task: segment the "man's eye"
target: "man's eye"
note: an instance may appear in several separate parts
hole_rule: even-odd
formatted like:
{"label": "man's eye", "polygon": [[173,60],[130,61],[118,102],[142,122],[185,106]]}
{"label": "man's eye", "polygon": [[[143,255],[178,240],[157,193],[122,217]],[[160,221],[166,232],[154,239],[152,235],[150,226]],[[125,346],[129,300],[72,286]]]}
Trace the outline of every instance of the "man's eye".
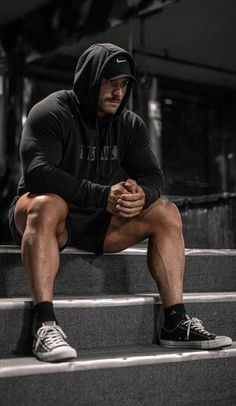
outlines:
{"label": "man's eye", "polygon": [[121,86],[124,87],[126,87],[128,85],[129,81],[128,80],[124,82],[123,82]]}

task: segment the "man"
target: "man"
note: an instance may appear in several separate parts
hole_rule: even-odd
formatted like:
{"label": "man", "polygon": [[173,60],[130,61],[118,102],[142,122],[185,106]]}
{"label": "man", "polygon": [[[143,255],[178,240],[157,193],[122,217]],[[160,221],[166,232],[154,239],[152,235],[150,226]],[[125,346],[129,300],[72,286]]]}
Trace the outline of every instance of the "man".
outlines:
{"label": "man", "polygon": [[[180,215],[175,205],[160,198],[164,184],[163,175],[149,147],[144,123],[136,114],[126,109],[126,104],[135,81],[135,65],[132,56],[124,50],[112,44],[96,44],[87,49],[78,61],[72,90],[53,93],[34,106],[29,115],[24,128],[20,149],[22,172],[17,195],[13,202],[9,213],[11,230],[16,243],[21,243],[22,260],[30,282],[35,309],[36,319],[33,352],[38,359],[48,361],[58,361],[76,357],[77,353],[67,342],[65,334],[58,324],[53,310],[53,283],[59,267],[59,251],[68,245],[95,252],[96,254],[118,252],[149,237],[147,259],[150,272],[157,283],[164,308],[165,322],[161,332],[160,344],[164,346],[210,349],[231,345],[232,341],[227,337],[218,337],[206,331],[199,320],[187,316],[183,302],[184,247]],[[117,181],[120,168],[128,173],[125,179]]]}

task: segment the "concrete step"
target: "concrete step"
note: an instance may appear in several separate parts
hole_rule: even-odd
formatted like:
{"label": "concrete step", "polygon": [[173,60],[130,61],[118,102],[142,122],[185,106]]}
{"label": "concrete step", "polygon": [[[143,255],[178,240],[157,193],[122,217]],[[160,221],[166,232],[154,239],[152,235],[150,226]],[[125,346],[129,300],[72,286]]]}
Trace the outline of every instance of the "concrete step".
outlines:
{"label": "concrete step", "polygon": [[236,366],[236,341],[233,346],[220,350],[207,351],[187,350],[177,351],[164,349],[154,345],[112,348],[100,350],[80,351],[77,361],[53,364],[39,362],[32,357],[14,358],[7,358],[0,360],[0,404],[6,406],[43,406],[79,405],[88,406],[186,406],[192,405],[199,406],[236,406],[236,388],[235,384]]}
{"label": "concrete step", "polygon": [[[63,251],[61,255],[61,262],[60,271],[56,280],[55,287],[55,295],[62,295],[73,296],[82,295],[115,294],[146,292],[156,292],[156,285],[149,273],[146,262],[146,248],[143,244],[126,250],[120,253],[116,254],[103,255],[98,257],[90,253],[69,248]],[[201,292],[236,291],[236,250],[186,250],[185,292]],[[30,294],[29,286],[21,264],[20,251],[18,247],[10,246],[0,246],[0,263],[1,267],[0,286],[0,297],[7,297],[26,296]]]}
{"label": "concrete step", "polygon": [[[158,343],[158,336],[163,319],[159,296],[151,294],[132,294],[128,295],[93,296],[72,298],[57,298],[54,302],[58,321],[68,336],[69,342],[77,349],[82,349],[137,345]],[[3,299],[0,302],[0,356],[4,357],[14,354],[27,354],[31,353],[32,338],[31,333],[32,313],[30,309],[32,305],[30,298]],[[236,292],[218,293],[185,294],[184,299],[188,313],[193,317],[201,319],[206,329],[220,335],[227,335],[236,340]]]}

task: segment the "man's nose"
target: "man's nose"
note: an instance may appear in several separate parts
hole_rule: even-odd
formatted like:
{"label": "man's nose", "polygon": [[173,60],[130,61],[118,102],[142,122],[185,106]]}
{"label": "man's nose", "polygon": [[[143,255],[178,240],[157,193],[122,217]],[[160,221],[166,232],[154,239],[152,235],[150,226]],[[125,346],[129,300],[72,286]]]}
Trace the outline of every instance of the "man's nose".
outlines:
{"label": "man's nose", "polygon": [[121,97],[123,93],[122,92],[122,87],[119,85],[117,85],[117,86],[113,88],[113,93],[117,96]]}

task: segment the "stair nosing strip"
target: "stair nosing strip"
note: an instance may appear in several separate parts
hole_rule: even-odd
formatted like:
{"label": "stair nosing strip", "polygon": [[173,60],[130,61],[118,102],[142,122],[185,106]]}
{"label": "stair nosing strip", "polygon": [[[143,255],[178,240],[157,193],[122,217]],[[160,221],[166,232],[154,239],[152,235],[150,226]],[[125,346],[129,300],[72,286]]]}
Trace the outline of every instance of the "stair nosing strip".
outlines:
{"label": "stair nosing strip", "polygon": [[[236,357],[236,341],[234,341],[232,346],[223,349],[207,351],[205,350],[197,350],[177,352],[176,353],[170,352],[154,354],[138,355],[124,356],[104,357],[93,359],[91,358],[61,363],[51,363],[41,362],[32,357],[25,358],[13,359],[18,361],[18,365],[11,366],[11,359],[0,360],[0,378],[6,378],[20,376],[69,372],[81,372],[85,370],[91,370],[111,368],[151,365],[157,364],[185,362],[212,359],[219,359],[232,357]],[[32,361],[30,365],[24,364],[25,360]]]}
{"label": "stair nosing strip", "polygon": [[[82,308],[105,307],[113,307],[124,306],[141,305],[160,304],[161,302],[159,294],[139,293],[141,294],[123,295],[110,295],[88,296],[72,298],[64,297],[66,298],[55,298],[53,301],[55,308]],[[184,303],[201,303],[224,302],[236,302],[236,292],[215,292],[213,293],[184,293]],[[11,309],[21,309],[32,305],[32,299],[28,296],[23,298],[0,298],[0,310]]]}
{"label": "stair nosing strip", "polygon": [[[185,256],[205,256],[209,255],[214,256],[236,256],[236,249],[217,249],[185,248]],[[120,252],[116,253],[104,253],[103,256],[109,256],[130,255],[144,255],[147,251],[147,246],[143,245],[138,246],[138,245],[126,249]],[[80,250],[76,248],[71,247],[67,247],[62,251],[62,255],[66,254],[73,255],[95,255],[94,253],[87,251]],[[0,254],[3,253],[10,254],[8,253],[15,254],[21,254],[20,246],[8,245],[0,245]]]}

